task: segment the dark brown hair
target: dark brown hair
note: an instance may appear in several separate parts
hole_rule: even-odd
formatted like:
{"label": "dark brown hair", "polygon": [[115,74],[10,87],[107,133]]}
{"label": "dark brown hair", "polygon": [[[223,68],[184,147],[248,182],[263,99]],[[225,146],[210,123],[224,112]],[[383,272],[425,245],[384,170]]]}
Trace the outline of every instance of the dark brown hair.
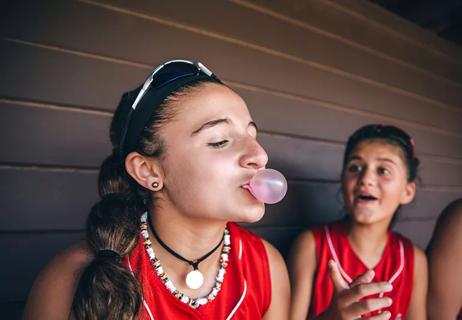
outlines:
{"label": "dark brown hair", "polygon": [[408,182],[414,182],[417,178],[417,170],[420,162],[415,153],[415,144],[412,138],[406,132],[399,128],[391,125],[371,124],[360,128],[350,136],[347,142],[344,154],[343,165],[343,170],[347,163],[351,154],[360,143],[366,141],[374,141],[372,140],[380,141],[399,147],[403,154],[404,158],[404,162],[406,166],[408,175]]}
{"label": "dark brown hair", "polygon": [[[110,132],[110,138],[113,148],[112,154],[107,157],[102,163],[98,179],[98,188],[101,200],[93,206],[87,219],[86,230],[86,239],[89,246],[95,253],[95,258],[83,272],[75,294],[72,309],[77,319],[135,319],[138,313],[142,302],[142,293],[140,285],[134,276],[121,261],[131,252],[137,243],[139,220],[141,215],[152,203],[152,194],[133,180],[126,172],[123,157],[120,153],[120,146],[121,136],[129,109],[138,93],[139,89],[124,94],[116,110],[111,123]],[[174,92],[163,101],[161,105],[155,107],[153,113],[142,132],[135,151],[146,156],[161,157],[164,151],[164,145],[159,135],[159,128],[173,117],[177,109],[177,105],[183,97],[199,87],[205,82],[210,82],[205,80],[181,88]],[[108,250],[116,252],[112,255],[98,254]]]}
{"label": "dark brown hair", "polygon": [[[402,152],[403,158],[407,171],[407,178],[408,182],[415,182],[418,178],[418,168],[420,161],[416,156],[415,143],[411,136],[401,129],[395,126],[378,124],[370,124],[362,127],[355,131],[349,138],[346,145],[343,161],[342,176],[351,154],[359,144],[365,141],[377,141],[386,143],[398,147]],[[400,205],[393,216],[390,226],[391,228],[393,226],[400,212]]]}

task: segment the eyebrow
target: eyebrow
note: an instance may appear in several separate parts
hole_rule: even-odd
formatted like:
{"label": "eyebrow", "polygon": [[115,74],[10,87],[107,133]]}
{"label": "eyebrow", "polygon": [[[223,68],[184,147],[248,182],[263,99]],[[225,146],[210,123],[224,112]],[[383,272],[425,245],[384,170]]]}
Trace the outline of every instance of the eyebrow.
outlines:
{"label": "eyebrow", "polygon": [[383,161],[391,163],[395,165],[397,165],[397,163],[391,159],[387,158],[378,158],[379,161]]}
{"label": "eyebrow", "polygon": [[[387,158],[378,158],[377,160],[391,163],[395,165],[397,165],[397,163],[391,159]],[[348,158],[347,161],[348,162],[354,160],[362,160],[364,159],[359,156],[354,155],[354,156]]]}
{"label": "eyebrow", "polygon": [[[197,130],[193,131],[191,135],[195,135],[204,130],[221,124],[231,124],[231,120],[227,118],[219,118],[221,119],[217,119],[209,121],[201,125]],[[248,125],[249,126],[253,126],[258,132],[258,128],[255,122],[254,121],[250,121]]]}

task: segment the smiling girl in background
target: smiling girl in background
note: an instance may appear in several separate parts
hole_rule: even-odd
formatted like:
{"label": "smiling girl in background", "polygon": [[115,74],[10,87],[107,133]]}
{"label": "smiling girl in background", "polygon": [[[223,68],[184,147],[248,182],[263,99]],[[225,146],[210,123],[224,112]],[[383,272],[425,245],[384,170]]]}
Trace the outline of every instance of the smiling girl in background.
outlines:
{"label": "smiling girl in background", "polygon": [[267,164],[267,154],[256,140],[257,129],[242,98],[225,85],[202,64],[174,59],[154,70],[143,86],[124,95],[113,117],[110,134],[113,150],[111,155],[103,162],[99,177],[99,192],[102,198],[91,210],[87,223],[87,239],[56,257],[38,277],[30,294],[25,313],[25,319],[59,319],[73,317],[80,319],[235,319],[284,319],[288,317],[289,291],[288,276],[282,256],[268,243],[231,221],[256,222],[264,216],[265,206],[249,192],[249,180]]}
{"label": "smiling girl in background", "polygon": [[415,196],[418,161],[415,155],[414,141],[402,130],[393,126],[367,125],[357,130],[348,140],[344,155],[341,184],[347,216],[342,220],[304,232],[296,241],[291,256],[292,300],[291,319],[356,319],[360,317],[368,319],[404,319],[417,320],[426,319],[427,263],[424,253],[403,236],[390,230],[390,226],[400,206],[409,204]]}

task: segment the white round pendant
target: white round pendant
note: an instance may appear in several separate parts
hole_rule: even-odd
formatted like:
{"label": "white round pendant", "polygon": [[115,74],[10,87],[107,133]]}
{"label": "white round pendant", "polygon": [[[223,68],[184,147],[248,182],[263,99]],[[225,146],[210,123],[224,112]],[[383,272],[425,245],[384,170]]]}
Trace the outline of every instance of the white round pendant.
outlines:
{"label": "white round pendant", "polygon": [[190,272],[189,272],[186,277],[186,282],[187,286],[191,289],[197,289],[201,287],[203,285],[204,281],[204,277],[202,273],[198,270],[194,270]]}

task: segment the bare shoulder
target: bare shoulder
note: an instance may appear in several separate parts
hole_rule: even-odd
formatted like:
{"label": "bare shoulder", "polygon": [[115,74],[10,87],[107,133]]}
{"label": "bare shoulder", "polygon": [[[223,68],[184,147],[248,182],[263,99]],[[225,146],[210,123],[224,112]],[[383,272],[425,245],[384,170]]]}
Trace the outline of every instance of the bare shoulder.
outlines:
{"label": "bare shoulder", "polygon": [[270,265],[271,268],[281,270],[281,268],[286,270],[286,266],[283,258],[280,252],[271,244],[265,240],[262,239],[265,249],[267,253]]}
{"label": "bare shoulder", "polygon": [[460,230],[458,228],[462,226],[462,198],[461,198],[454,201],[447,206],[442,212],[438,219],[437,228]]}
{"label": "bare shoulder", "polygon": [[35,279],[34,283],[29,295],[24,313],[24,319],[60,319],[69,317],[74,293],[78,283],[81,274],[84,269],[93,259],[93,255],[90,249],[83,240],[75,244],[53,258]]}
{"label": "bare shoulder", "polygon": [[299,253],[303,254],[303,252],[309,251],[311,249],[315,249],[315,240],[314,235],[312,230],[308,229],[308,230],[303,231],[296,239],[293,246],[293,250],[295,250],[299,251]]}
{"label": "bare shoulder", "polygon": [[290,287],[287,269],[284,259],[277,249],[267,241],[263,240],[264,247],[267,253],[270,267],[271,283],[271,289],[272,295],[270,307],[265,314],[264,319],[287,319],[288,317],[290,297]]}
{"label": "bare shoulder", "polygon": [[286,264],[281,254],[278,249],[277,249],[271,244],[267,240],[263,240],[264,245],[267,253],[270,266],[271,278],[272,282],[282,280],[281,285],[289,284],[289,280],[287,270]]}
{"label": "bare shoulder", "polygon": [[315,238],[312,230],[309,229],[302,232],[295,240],[290,252],[289,259],[290,274],[292,281],[299,281],[302,279],[311,280],[311,275],[315,270],[317,266],[316,255],[316,249]]}
{"label": "bare shoulder", "polygon": [[418,247],[414,245],[414,269],[413,286],[410,304],[407,319],[411,320],[418,319],[427,319],[427,313],[426,308],[427,302],[428,280],[428,272],[427,259],[425,254],[423,250]]}
{"label": "bare shoulder", "polygon": [[312,281],[312,275],[317,267],[316,254],[316,249],[315,238],[312,230],[309,229],[302,232],[295,240],[290,251],[289,258],[289,265],[291,281],[293,282],[306,281]]}
{"label": "bare shoulder", "polygon": [[415,270],[419,271],[420,272],[425,271],[425,276],[427,272],[427,257],[425,253],[422,249],[415,245],[413,245],[414,253],[414,258]]}
{"label": "bare shoulder", "polygon": [[316,253],[315,238],[312,230],[305,230],[296,238],[292,246],[289,258],[289,272],[292,288],[290,319],[307,319],[311,300],[313,279],[317,264],[316,259]]}
{"label": "bare shoulder", "polygon": [[430,257],[442,254],[448,254],[454,250],[458,250],[462,248],[462,233],[459,231],[462,227],[462,198],[449,204],[442,212],[437,221],[433,235],[428,246],[427,251]]}

